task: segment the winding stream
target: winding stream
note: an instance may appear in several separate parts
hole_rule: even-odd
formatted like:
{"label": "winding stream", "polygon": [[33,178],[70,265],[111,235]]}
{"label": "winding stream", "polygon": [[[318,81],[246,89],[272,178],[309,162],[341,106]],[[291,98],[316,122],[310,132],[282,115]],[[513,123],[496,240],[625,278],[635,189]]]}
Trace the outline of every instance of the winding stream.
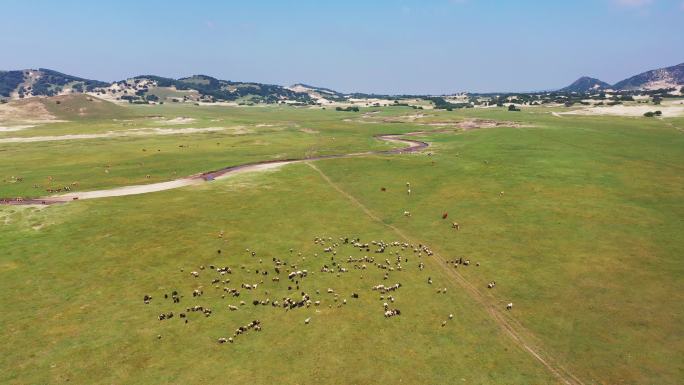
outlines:
{"label": "winding stream", "polygon": [[327,159],[334,159],[384,154],[396,154],[416,152],[428,147],[428,143],[420,141],[401,138],[402,136],[423,134],[428,132],[413,132],[404,134],[384,134],[374,136],[380,140],[407,145],[406,147],[381,151],[374,151],[334,155],[324,155],[298,159],[288,159],[247,163],[193,175],[169,181],[147,184],[126,186],[108,189],[78,192],[29,199],[17,198],[0,198],[0,204],[7,205],[46,205],[58,203],[65,203],[78,200],[135,195],[155,192],[202,184],[209,181],[226,178],[235,175],[255,171],[277,168],[288,164]]}

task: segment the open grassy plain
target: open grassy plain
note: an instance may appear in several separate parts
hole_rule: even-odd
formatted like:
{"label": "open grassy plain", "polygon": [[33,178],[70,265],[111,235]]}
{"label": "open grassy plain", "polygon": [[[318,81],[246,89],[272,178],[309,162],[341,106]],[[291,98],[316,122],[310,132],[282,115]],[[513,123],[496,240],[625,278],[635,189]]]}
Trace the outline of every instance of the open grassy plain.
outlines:
{"label": "open grassy plain", "polygon": [[[43,206],[0,206],[0,339],[0,384],[78,383],[249,383],[574,384],[678,384],[684,376],[684,145],[684,119],[552,115],[547,107],[510,112],[495,108],[440,112],[397,107],[361,109],[359,113],[280,107],[237,108],[167,104],[159,106],[106,106],[122,117],[101,113],[86,115],[62,108],[66,102],[49,106],[57,122],[0,134],[0,198],[46,196],[45,189],[68,184],[81,191],[168,180],[246,162],[388,149],[392,145],[374,138],[378,134],[432,131],[410,137],[431,143],[423,152],[312,161],[163,192]],[[92,134],[156,128],[202,128],[219,127],[226,130],[165,135],[136,135],[34,142],[1,142],[7,138]],[[412,244],[407,249],[389,245],[383,253],[351,247],[339,237]],[[304,292],[321,306],[282,308],[285,296],[299,302]],[[262,329],[233,336],[235,329],[257,318]],[[370,288],[397,283],[402,287],[385,295]],[[211,317],[185,309],[197,305],[212,309]],[[288,271],[308,270],[307,277],[288,280]],[[208,266],[230,266],[232,273],[220,275]],[[386,319],[384,303],[402,313]],[[277,283],[274,259],[285,261]],[[446,263],[462,257],[471,261],[468,266]],[[347,262],[349,258],[374,257],[374,262]],[[241,295],[235,298],[222,288],[237,288]],[[412,250],[427,244],[434,254]],[[158,315],[170,311],[175,317],[160,321]],[[175,289],[181,296],[179,304],[169,298]],[[218,344],[220,337],[235,338],[233,343]],[[258,283],[251,291],[240,285]]]}

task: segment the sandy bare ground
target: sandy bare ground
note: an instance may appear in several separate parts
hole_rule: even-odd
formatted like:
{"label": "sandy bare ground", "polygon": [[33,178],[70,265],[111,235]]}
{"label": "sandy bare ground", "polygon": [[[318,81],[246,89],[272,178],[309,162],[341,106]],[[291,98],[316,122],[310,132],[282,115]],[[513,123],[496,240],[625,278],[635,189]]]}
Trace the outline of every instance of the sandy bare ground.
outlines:
{"label": "sandy bare ground", "polygon": [[515,128],[529,127],[531,126],[511,121],[501,121],[486,119],[471,118],[459,121],[444,121],[424,123],[419,124],[423,126],[440,127],[451,128],[458,131],[467,131],[477,129],[482,129],[502,127]]}
{"label": "sandy bare ground", "polygon": [[153,128],[135,129],[119,131],[109,131],[105,133],[85,134],[75,134],[48,136],[24,137],[20,137],[0,138],[0,143],[19,143],[40,142],[53,141],[76,140],[120,137],[137,136],[173,135],[188,134],[215,132],[230,130],[239,134],[250,132],[242,126],[236,126],[234,127],[218,127],[196,128]]}
{"label": "sandy bare ground", "polygon": [[16,125],[12,126],[0,126],[0,132],[13,132],[18,131],[29,128],[35,127],[35,125]]}
{"label": "sandy bare ground", "polygon": [[37,124],[55,122],[59,122],[54,115],[48,112],[44,105],[40,100],[33,98],[28,98],[30,99],[14,100],[5,104],[0,104],[0,121],[4,124],[8,122],[14,122],[20,124]]}
{"label": "sandy bare ground", "polygon": [[[417,113],[413,114],[409,114],[396,117],[389,117],[382,119],[382,122],[403,122],[410,123],[414,122],[418,119],[420,119],[426,117],[426,115],[422,113]],[[366,116],[361,116],[364,117]]]}
{"label": "sandy bare ground", "polygon": [[585,115],[598,116],[602,115],[636,117],[643,116],[644,113],[651,111],[662,111],[663,117],[673,117],[684,116],[684,106],[668,105],[616,105],[614,106],[603,106],[591,107],[565,112],[558,113],[557,115]]}
{"label": "sandy bare ground", "polygon": [[110,197],[115,197],[142,194],[167,190],[194,185],[201,184],[203,180],[189,177],[170,181],[141,185],[135,185],[103,190],[70,193],[51,197],[49,200],[54,202],[65,201],[91,199]]}
{"label": "sandy bare ground", "polygon": [[176,124],[185,124],[194,122],[197,119],[186,117],[176,117],[176,118],[160,120],[157,121],[157,124],[167,124],[171,125]]}

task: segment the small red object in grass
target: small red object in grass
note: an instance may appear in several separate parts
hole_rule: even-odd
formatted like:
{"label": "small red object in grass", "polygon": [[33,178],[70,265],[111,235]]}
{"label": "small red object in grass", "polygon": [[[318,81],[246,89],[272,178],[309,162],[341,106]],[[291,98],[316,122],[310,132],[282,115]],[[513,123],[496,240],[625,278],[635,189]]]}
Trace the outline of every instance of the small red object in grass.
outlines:
{"label": "small red object in grass", "polygon": [[447,211],[446,213],[445,211],[442,216],[442,219],[446,219],[448,215]]}

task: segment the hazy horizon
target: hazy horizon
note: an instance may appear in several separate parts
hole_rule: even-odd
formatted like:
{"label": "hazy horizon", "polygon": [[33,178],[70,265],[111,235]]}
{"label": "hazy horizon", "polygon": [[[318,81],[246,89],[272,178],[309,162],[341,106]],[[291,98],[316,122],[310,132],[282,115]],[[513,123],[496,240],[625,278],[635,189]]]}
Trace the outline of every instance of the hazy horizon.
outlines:
{"label": "hazy horizon", "polygon": [[[299,1],[287,4],[273,1],[250,3],[185,3],[178,1],[150,1],[140,4],[125,0],[116,4],[73,1],[60,2],[36,1],[28,5],[11,0],[2,4],[7,15],[31,15],[27,18],[11,17],[4,21],[0,41],[3,51],[12,54],[0,56],[0,69],[48,68],[82,77],[110,81],[148,74],[177,78],[194,74],[204,74],[222,79],[287,85],[301,83],[348,92],[395,94],[447,94],[464,91],[477,92],[529,91],[555,89],[568,85],[581,76],[591,76],[612,84],[627,77],[652,69],[684,63],[684,55],[675,47],[684,47],[684,0],[607,0],[562,2],[484,2],[479,0],[379,1],[369,4],[353,1],[320,4],[312,1]],[[59,23],[60,34],[54,34],[54,23]]]}

